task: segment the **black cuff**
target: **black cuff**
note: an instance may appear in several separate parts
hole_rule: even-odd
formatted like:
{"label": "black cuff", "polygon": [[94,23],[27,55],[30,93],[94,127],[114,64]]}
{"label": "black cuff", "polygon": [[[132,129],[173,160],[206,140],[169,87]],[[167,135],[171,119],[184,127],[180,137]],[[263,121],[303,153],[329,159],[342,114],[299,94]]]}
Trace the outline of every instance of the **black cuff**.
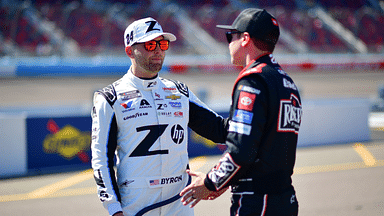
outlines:
{"label": "black cuff", "polygon": [[215,185],[214,187],[214,183],[209,179],[208,173],[204,181],[204,184],[207,189],[211,191],[217,191]]}

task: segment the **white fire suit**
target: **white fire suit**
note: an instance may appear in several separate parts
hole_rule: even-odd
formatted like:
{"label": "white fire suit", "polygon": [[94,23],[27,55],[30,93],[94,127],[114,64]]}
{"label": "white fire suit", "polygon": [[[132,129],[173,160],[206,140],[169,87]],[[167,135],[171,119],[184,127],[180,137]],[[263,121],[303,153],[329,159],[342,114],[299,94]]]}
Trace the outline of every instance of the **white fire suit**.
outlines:
{"label": "white fire suit", "polygon": [[[92,166],[98,190],[98,196],[111,216],[118,211],[123,211],[125,215],[193,215],[193,209],[183,206],[179,199],[179,192],[187,185],[190,178],[185,171],[188,165],[187,143],[188,139],[188,127],[203,136],[217,143],[224,143],[227,134],[226,129],[227,121],[209,109],[182,83],[158,77],[149,80],[145,80],[134,76],[130,70],[122,78],[105,88],[95,93],[92,115]],[[114,158],[116,151],[116,174],[114,168],[115,163]]]}

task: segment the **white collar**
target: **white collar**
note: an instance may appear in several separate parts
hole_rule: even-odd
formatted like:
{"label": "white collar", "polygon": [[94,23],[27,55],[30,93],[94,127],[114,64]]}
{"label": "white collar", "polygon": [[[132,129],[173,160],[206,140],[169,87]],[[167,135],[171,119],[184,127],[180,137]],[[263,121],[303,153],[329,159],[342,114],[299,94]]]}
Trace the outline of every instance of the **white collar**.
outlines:
{"label": "white collar", "polygon": [[124,77],[134,86],[139,89],[146,90],[148,91],[151,90],[157,89],[159,86],[160,80],[159,75],[152,79],[142,79],[138,77],[135,76],[132,72],[131,68],[130,68],[127,73]]}

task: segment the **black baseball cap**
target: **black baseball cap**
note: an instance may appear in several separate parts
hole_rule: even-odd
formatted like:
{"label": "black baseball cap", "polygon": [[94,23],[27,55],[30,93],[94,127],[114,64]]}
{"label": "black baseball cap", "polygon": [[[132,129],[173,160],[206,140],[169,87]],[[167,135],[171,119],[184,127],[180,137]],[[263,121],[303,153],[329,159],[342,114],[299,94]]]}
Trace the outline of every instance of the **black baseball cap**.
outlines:
{"label": "black baseball cap", "polygon": [[237,17],[234,21],[232,25],[216,25],[217,28],[232,30],[236,30],[242,32],[249,32],[250,36],[261,40],[267,43],[275,45],[279,37],[280,32],[279,30],[279,26],[276,19],[269,13],[264,9],[253,8],[249,8],[242,11]]}

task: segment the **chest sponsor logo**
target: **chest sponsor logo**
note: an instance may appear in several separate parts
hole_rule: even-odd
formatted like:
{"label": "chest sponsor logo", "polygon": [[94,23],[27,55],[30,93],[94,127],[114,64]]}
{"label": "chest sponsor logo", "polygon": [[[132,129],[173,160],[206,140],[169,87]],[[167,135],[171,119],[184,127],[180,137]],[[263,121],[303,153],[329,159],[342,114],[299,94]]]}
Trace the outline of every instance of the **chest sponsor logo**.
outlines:
{"label": "chest sponsor logo", "polygon": [[181,102],[169,102],[169,105],[173,108],[179,109],[183,107],[182,106]]}
{"label": "chest sponsor logo", "polygon": [[142,95],[140,91],[138,90],[132,90],[134,91],[123,92],[125,93],[121,93],[118,95],[122,98],[120,99],[124,101],[136,98],[142,97]]}
{"label": "chest sponsor logo", "polygon": [[238,105],[238,109],[240,109],[248,111],[252,111],[255,102],[256,96],[256,94],[249,93],[247,92],[241,91],[239,96]]}
{"label": "chest sponsor logo", "polygon": [[150,179],[149,182],[150,187],[155,187],[168,185],[176,183],[178,183],[182,182],[182,175],[178,175],[180,176],[168,177],[156,179]]}
{"label": "chest sponsor logo", "polygon": [[232,120],[238,122],[242,123],[251,124],[253,117],[253,113],[251,112],[246,111],[242,110],[235,110],[234,114],[233,115]]}
{"label": "chest sponsor logo", "polygon": [[172,112],[157,112],[158,116],[172,117]]}
{"label": "chest sponsor logo", "polygon": [[155,100],[163,100],[161,97],[161,95],[155,92],[154,95],[155,93],[155,98],[154,96]]}
{"label": "chest sponsor logo", "polygon": [[148,101],[144,99],[142,99],[140,103],[140,108],[139,106],[140,109],[147,108],[152,108],[152,107]]}
{"label": "chest sponsor logo", "polygon": [[162,89],[165,91],[170,92],[174,92],[178,90],[174,87],[163,87]]}
{"label": "chest sponsor logo", "polygon": [[132,108],[133,101],[130,101],[126,103],[121,103],[120,105],[125,109],[122,111],[123,113],[134,110],[134,108]]}
{"label": "chest sponsor logo", "polygon": [[177,100],[181,98],[181,96],[175,95],[173,94],[165,97],[166,99]]}
{"label": "chest sponsor logo", "polygon": [[301,122],[302,110],[302,106],[297,96],[293,94],[291,94],[290,99],[282,100],[280,101],[280,105],[278,123],[278,127],[277,131],[280,132],[293,132],[297,134],[298,134],[299,129]]}
{"label": "chest sponsor logo", "polygon": [[157,110],[165,110],[163,109],[167,108],[167,104],[157,104]]}
{"label": "chest sponsor logo", "polygon": [[148,113],[135,113],[135,114],[127,116],[124,117],[123,120],[135,119],[136,118],[144,116],[148,116]]}
{"label": "chest sponsor logo", "polygon": [[185,134],[184,132],[184,128],[178,124],[176,125],[174,125],[171,129],[171,137],[174,143],[179,144],[181,144],[183,142]]}
{"label": "chest sponsor logo", "polygon": [[183,117],[183,112],[177,111],[178,112],[174,112],[174,117]]}

